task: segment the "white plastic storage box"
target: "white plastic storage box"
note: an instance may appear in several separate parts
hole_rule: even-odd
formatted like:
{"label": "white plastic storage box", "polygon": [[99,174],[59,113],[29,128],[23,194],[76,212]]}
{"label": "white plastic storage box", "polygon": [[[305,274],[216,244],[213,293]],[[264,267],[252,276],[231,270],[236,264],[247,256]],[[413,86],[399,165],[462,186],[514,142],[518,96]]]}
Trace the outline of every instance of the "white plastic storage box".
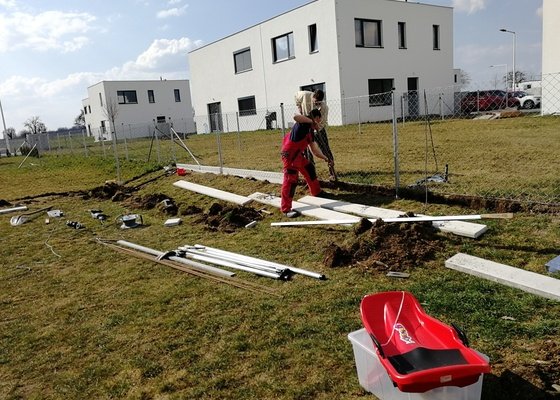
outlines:
{"label": "white plastic storage box", "polygon": [[[402,392],[394,385],[385,369],[379,360],[372,341],[369,335],[365,329],[361,329],[348,334],[348,338],[352,343],[359,383],[365,390],[375,395],[381,400],[480,400],[482,391],[482,375],[475,384],[464,387],[446,386],[437,388],[421,393],[408,393]],[[485,359],[489,360],[485,355],[481,354]]]}

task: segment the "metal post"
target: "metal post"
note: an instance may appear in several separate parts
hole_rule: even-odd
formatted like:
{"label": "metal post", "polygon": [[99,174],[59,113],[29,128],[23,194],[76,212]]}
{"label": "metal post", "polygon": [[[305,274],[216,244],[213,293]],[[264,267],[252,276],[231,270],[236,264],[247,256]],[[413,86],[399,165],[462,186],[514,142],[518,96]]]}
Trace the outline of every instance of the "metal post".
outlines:
{"label": "metal post", "polygon": [[103,134],[100,131],[99,139],[101,143],[101,145],[103,152],[103,157],[106,158],[106,150],[105,150]]}
{"label": "metal post", "polygon": [[282,137],[284,137],[286,129],[285,120],[284,108],[284,104],[282,103],[280,103],[281,114],[282,126]]}
{"label": "metal post", "polygon": [[239,112],[236,112],[236,116],[237,130],[238,148],[239,153],[241,150],[240,132],[239,116]]}
{"label": "metal post", "polygon": [[405,121],[405,101],[404,96],[401,95],[400,97],[401,109],[402,121],[404,127]]}
{"label": "metal post", "polygon": [[[88,156],[87,149],[86,137],[85,133],[85,129],[82,129],[82,136],[84,148],[84,152],[85,156]],[[48,141],[48,137],[47,135],[47,139]]]}
{"label": "metal post", "polygon": [[2,105],[0,100],[0,113],[2,118],[3,126],[3,134],[6,144],[6,148],[7,152],[11,154],[10,142],[7,135],[7,130],[4,115]]}
{"label": "metal post", "polygon": [[[124,141],[125,149],[125,155],[127,162],[129,159],[128,148],[127,144],[126,131],[125,133],[124,123],[121,123],[122,127]],[[130,128],[130,123],[129,126]]]}
{"label": "metal post", "polygon": [[117,136],[116,132],[116,128],[113,123],[112,125],[111,123],[111,125],[113,129],[112,137],[113,135],[114,154],[116,163],[117,183],[120,184],[121,182],[120,163],[119,159],[117,146],[118,146]]}
{"label": "metal post", "polygon": [[[218,152],[219,162],[220,174],[223,174],[223,160],[221,142],[221,136],[220,131],[221,130],[217,129],[216,133]],[[216,119],[215,124],[216,127],[218,127],[218,118],[219,114],[214,114]]]}
{"label": "metal post", "polygon": [[154,125],[154,132],[156,144],[156,148],[158,160],[158,164],[161,164],[161,158],[159,140],[159,132],[157,128],[157,125]]}
{"label": "metal post", "polygon": [[68,136],[70,151],[71,149],[71,154],[73,154],[72,138],[71,137],[70,131],[68,131]]}
{"label": "metal post", "polygon": [[57,139],[58,147],[57,154],[59,154],[61,150],[60,141],[59,133],[57,131]]}
{"label": "metal post", "polygon": [[361,128],[361,106],[359,98],[357,99],[358,109],[358,119],[359,131],[360,135],[362,133]]}
{"label": "metal post", "polygon": [[392,114],[393,136],[394,159],[395,181],[395,196],[398,200],[399,196],[398,192],[400,184],[399,167],[398,144],[398,130],[396,118],[396,114],[394,96],[394,89],[391,93],[392,101]]}

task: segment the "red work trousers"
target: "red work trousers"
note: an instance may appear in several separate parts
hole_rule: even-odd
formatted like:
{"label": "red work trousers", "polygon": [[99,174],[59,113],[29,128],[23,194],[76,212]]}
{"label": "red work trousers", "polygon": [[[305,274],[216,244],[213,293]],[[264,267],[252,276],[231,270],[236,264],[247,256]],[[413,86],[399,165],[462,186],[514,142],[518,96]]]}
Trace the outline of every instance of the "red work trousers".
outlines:
{"label": "red work trousers", "polygon": [[295,155],[290,152],[282,152],[283,172],[283,182],[281,192],[281,211],[284,213],[291,211],[293,199],[297,185],[299,176],[298,173],[302,174],[307,184],[311,194],[314,196],[320,193],[321,189],[317,176],[314,164],[304,157],[301,151],[297,151]]}

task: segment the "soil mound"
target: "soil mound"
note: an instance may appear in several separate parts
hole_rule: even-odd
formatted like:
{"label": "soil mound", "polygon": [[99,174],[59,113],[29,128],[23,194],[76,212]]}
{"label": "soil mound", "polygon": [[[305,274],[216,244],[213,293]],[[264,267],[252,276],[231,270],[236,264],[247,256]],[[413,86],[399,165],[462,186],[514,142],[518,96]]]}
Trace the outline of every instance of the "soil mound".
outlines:
{"label": "soil mound", "polygon": [[205,223],[210,230],[232,233],[241,228],[243,228],[252,221],[258,221],[263,219],[262,215],[257,211],[250,207],[239,206],[237,207],[230,207],[224,206],[218,203],[213,203],[207,214],[204,215],[201,221]]}
{"label": "soil mound", "polygon": [[329,267],[350,266],[360,267],[368,270],[385,271],[401,271],[408,270],[425,261],[432,259],[436,252],[444,247],[431,223],[388,223],[378,220],[373,223],[368,220],[363,220],[355,227],[354,232],[358,237],[354,242],[344,247],[332,243],[326,250],[323,261],[324,265]]}
{"label": "soil mound", "polygon": [[100,199],[105,200],[110,199],[114,201],[120,201],[129,195],[131,189],[125,187],[118,184],[114,182],[108,182],[103,185],[92,189],[86,194],[82,197],[86,200],[90,198]]}
{"label": "soil mound", "polygon": [[126,199],[123,203],[128,207],[134,209],[150,210],[155,208],[159,211],[165,214],[170,215],[177,215],[178,207],[172,198],[164,194],[160,193],[155,193],[142,196],[133,196]]}

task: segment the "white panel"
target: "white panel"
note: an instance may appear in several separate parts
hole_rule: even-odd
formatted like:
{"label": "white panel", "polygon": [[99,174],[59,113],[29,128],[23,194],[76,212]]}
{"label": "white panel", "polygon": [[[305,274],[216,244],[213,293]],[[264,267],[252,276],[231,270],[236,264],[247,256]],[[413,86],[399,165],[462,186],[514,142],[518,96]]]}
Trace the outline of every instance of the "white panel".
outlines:
{"label": "white panel", "polygon": [[512,287],[540,296],[551,299],[560,301],[560,280],[532,272],[472,256],[462,253],[458,253],[444,262],[447,268],[454,269],[469,274],[480,277]]}

